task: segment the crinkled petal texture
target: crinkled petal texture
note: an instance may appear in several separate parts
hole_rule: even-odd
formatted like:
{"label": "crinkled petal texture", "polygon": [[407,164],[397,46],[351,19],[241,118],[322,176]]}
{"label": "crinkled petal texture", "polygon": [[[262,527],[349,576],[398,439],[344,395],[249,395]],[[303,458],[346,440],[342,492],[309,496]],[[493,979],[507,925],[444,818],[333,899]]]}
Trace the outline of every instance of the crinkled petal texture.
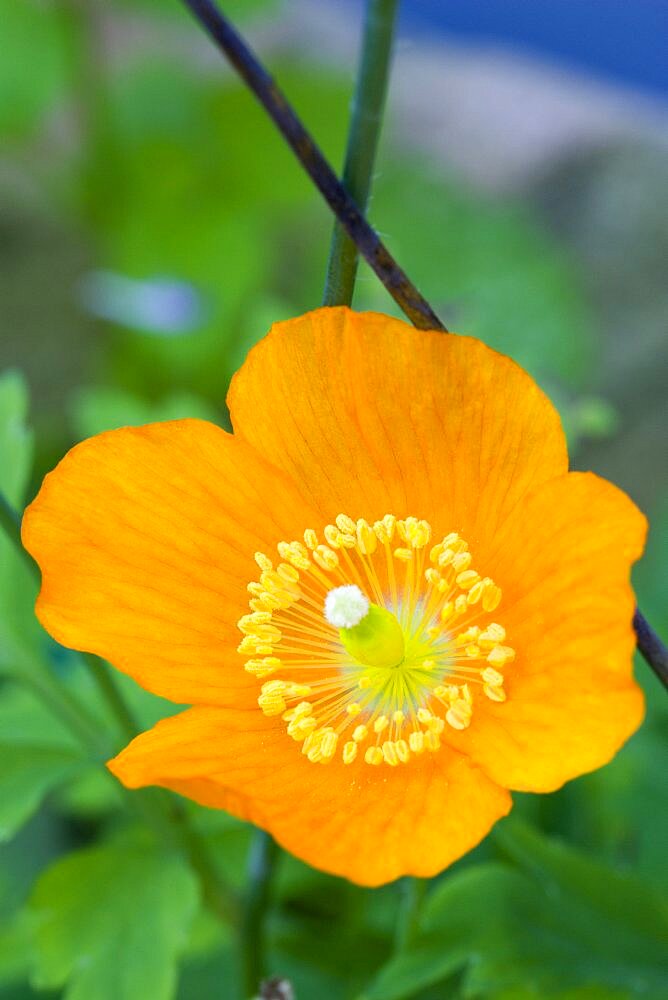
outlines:
{"label": "crinkled petal texture", "polygon": [[[595,476],[568,474],[564,437],[556,411],[535,384],[515,363],[469,338],[416,331],[396,319],[329,308],[277,326],[251,353],[229,392],[235,435],[194,420],[105,433],[76,447],[47,479],[24,521],[24,542],[42,568],[43,584],[37,611],[45,627],[65,645],[100,653],[154,692],[194,707],[139,737],[109,766],[129,786],[159,784],[261,824],[292,852],[319,867],[371,885],[405,874],[432,875],[474,845],[511,806],[507,788],[547,790],[608,760],[641,720],[642,699],[631,677],[632,605],[628,570],[642,549],[645,521],[625,495]],[[398,768],[311,764],[287,735],[283,721],[264,717],[257,707],[258,682],[244,672],[235,622],[248,610],[246,584],[257,577],[254,551],[274,552],[278,540],[300,539],[306,527],[320,529],[340,512],[372,520],[389,513],[427,518],[438,536],[455,530],[468,540],[479,572],[493,577],[505,593],[498,613],[518,654],[506,677],[507,703],[497,705],[477,698],[472,726],[464,732],[449,732],[447,746]]]}
{"label": "crinkled petal texture", "polygon": [[248,610],[246,584],[258,572],[253,553],[298,530],[307,510],[296,487],[241,440],[204,421],[186,420],[107,432],[75,446],[47,478],[23,521],[23,542],[42,569],[42,587],[36,610],[41,623],[57,640],[70,647],[100,654],[151,691],[177,702],[245,706],[255,703],[257,692],[236,651],[240,638],[235,622]]}
{"label": "crinkled petal texture", "polygon": [[373,313],[358,314],[339,308],[318,310],[288,323],[279,324],[254,348],[232,384],[228,400],[235,431],[298,483],[326,524],[342,511],[372,521],[390,512],[400,517],[412,515],[430,520],[436,534],[459,530],[479,557],[481,545],[494,535],[523,495],[541,483],[567,472],[568,458],[559,416],[545,395],[518,365],[472,338],[416,330],[401,321]]}
{"label": "crinkled petal texture", "polygon": [[542,792],[554,790],[569,779],[605,764],[642,722],[644,707],[642,692],[632,678],[634,596],[629,581],[629,567],[641,555],[646,529],[645,518],[619,489],[592,474],[572,473],[545,484],[526,497],[499,531],[495,550],[490,557],[495,578],[505,594],[498,612],[518,654],[506,673],[508,701],[501,705],[479,698],[476,703],[477,720],[466,732],[450,733],[450,744],[471,756],[492,777],[511,789]]}
{"label": "crinkled petal texture", "polygon": [[158,724],[153,730],[138,737],[109,766],[128,787],[158,784],[184,794],[205,805],[223,808],[268,829],[281,845],[312,865],[365,885],[378,885],[406,874],[432,876],[477,844],[511,805],[511,796],[462,755],[445,747],[442,754],[419,760],[417,768],[401,767],[382,772],[363,765],[354,771],[337,762],[324,767],[309,763],[285,734],[285,724],[264,718],[260,713],[196,708]]}

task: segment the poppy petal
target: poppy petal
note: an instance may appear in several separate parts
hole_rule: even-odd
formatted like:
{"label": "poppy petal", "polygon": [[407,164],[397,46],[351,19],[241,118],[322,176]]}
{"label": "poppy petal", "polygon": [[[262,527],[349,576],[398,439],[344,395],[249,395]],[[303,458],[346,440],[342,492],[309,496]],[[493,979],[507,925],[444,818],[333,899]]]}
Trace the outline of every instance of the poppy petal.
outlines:
{"label": "poppy petal", "polygon": [[427,518],[439,534],[460,531],[471,545],[501,524],[522,496],[541,483],[568,471],[566,445],[557,411],[527,373],[509,359],[472,338],[415,330],[402,321],[373,313],[355,313],[345,308],[322,309],[274,326],[268,336],[255,347],[233,381],[228,399],[235,431],[296,481],[326,522],[342,512],[372,520],[389,513]]}
{"label": "poppy petal", "polygon": [[382,775],[363,764],[354,769],[337,762],[326,766],[309,763],[280,727],[267,722],[256,712],[242,712],[200,707],[163,721],[136,739],[107,766],[128,788],[156,784],[177,791],[205,805],[222,808],[267,829],[283,847],[314,866],[365,885],[379,885],[406,874],[432,876],[472,848],[511,807],[510,796],[461,755],[443,748],[447,763],[428,756],[410,767],[397,767]]}
{"label": "poppy petal", "polygon": [[247,582],[257,575],[254,553],[303,528],[304,502],[282,473],[266,464],[249,446],[212,424],[195,419],[106,432],[75,446],[48,477],[24,517],[22,540],[42,569],[42,587],[37,606],[38,617],[50,634],[68,647],[100,654],[151,691],[181,703],[239,704],[239,699],[257,700],[256,682],[245,671],[237,648],[240,638],[235,622],[248,610]]}
{"label": "poppy petal", "polygon": [[623,492],[591,473],[572,473],[542,487],[520,505],[498,536],[498,549],[492,560],[494,577],[502,587],[504,597],[496,614],[507,630],[508,642],[517,650],[516,660],[506,669],[507,702],[498,705],[478,697],[470,730],[449,737],[451,744],[472,757],[495,780],[512,789],[545,792],[557,788],[567,780],[605,764],[642,722],[644,697],[632,677],[634,596],[629,581],[631,564],[641,555],[646,531],[646,519]]}

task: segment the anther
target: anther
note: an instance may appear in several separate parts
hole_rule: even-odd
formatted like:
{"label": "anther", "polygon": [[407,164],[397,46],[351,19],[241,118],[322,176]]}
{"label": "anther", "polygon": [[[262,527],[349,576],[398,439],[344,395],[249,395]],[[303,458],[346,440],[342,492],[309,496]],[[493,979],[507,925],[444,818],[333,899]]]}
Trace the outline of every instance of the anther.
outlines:
{"label": "anther", "polygon": [[446,714],[446,720],[451,727],[457,730],[464,730],[469,726],[472,714],[471,707],[465,699],[456,700]]}
{"label": "anther", "polygon": [[281,563],[277,568],[277,574],[282,580],[290,584],[294,584],[298,582],[300,578],[298,570],[292,565],[285,563]]}
{"label": "anther", "polygon": [[356,527],[356,535],[358,548],[363,555],[370,555],[374,553],[377,547],[378,540],[373,530],[365,519],[358,519]]}
{"label": "anther", "polygon": [[468,569],[472,561],[472,555],[468,552],[461,552],[452,557],[452,566],[456,573],[460,573]]}
{"label": "anther", "polygon": [[439,737],[437,733],[429,731],[424,734],[424,748],[432,752],[436,752],[441,746]]}
{"label": "anther", "polygon": [[318,538],[317,534],[314,530],[309,528],[304,531],[304,542],[306,546],[309,550],[313,550],[317,547],[318,543]]}
{"label": "anther", "polygon": [[504,689],[500,686],[485,684],[483,687],[483,692],[490,700],[501,703],[506,700],[506,695]]}
{"label": "anther", "polygon": [[502,674],[490,667],[483,669],[481,676],[482,680],[487,684],[493,686],[498,686],[503,684],[504,679]]}
{"label": "anther", "polygon": [[334,519],[339,530],[340,531],[346,534],[354,534],[356,530],[356,524],[350,517],[344,514],[340,514]]}
{"label": "anther", "polygon": [[483,590],[482,599],[482,606],[485,611],[490,612],[495,610],[500,603],[502,595],[501,589],[490,580],[488,580]]}
{"label": "anther", "polygon": [[421,731],[413,731],[409,737],[409,746],[411,751],[416,754],[419,754],[423,752],[425,748],[424,743],[424,733]]}
{"label": "anther", "polygon": [[511,647],[503,646],[495,646],[489,653],[487,657],[487,662],[493,667],[503,668],[505,664],[513,661],[515,657],[515,651]]}
{"label": "anther", "polygon": [[325,540],[330,547],[335,548],[339,547],[339,540],[340,532],[336,525],[328,524],[324,529]]}
{"label": "anther", "polygon": [[273,673],[281,667],[281,660],[276,657],[263,657],[265,658],[249,659],[245,664],[245,670],[250,673],[259,678],[266,677]]}
{"label": "anther", "polygon": [[[501,625],[484,619],[501,603],[501,588],[474,570],[467,543],[454,531],[432,546],[430,523],[411,515],[399,520],[392,514],[372,523],[341,514],[321,531],[305,528],[302,541],[279,541],[277,566],[262,552],[254,554],[261,576],[247,584],[249,611],[238,620],[245,670],[261,682],[258,705],[267,717],[281,717],[290,738],[301,744],[301,751],[310,762],[326,764],[336,758],[346,766],[361,759],[369,765],[395,767],[424,752],[437,752],[446,726],[462,731],[472,723],[474,705],[470,685],[453,679],[473,676],[487,700],[505,702],[504,669],[516,656]],[[314,686],[289,679],[292,671],[304,677],[300,667],[321,671]],[[369,579],[377,604],[372,602],[350,578]],[[312,600],[321,592],[324,619],[318,624]],[[334,572],[343,585],[329,589],[322,571]],[[389,566],[376,575],[373,556]],[[405,575],[397,572],[392,560],[407,563]],[[280,680],[276,674],[288,670],[288,680]]]}
{"label": "anther", "polygon": [[475,571],[470,569],[458,573],[456,580],[458,586],[463,590],[467,591],[480,581],[480,575]]}
{"label": "anther", "polygon": [[390,536],[387,531],[385,525],[382,521],[376,521],[373,525],[373,530],[376,537],[381,544],[387,544],[390,540]]}
{"label": "anther", "polygon": [[314,560],[318,565],[322,569],[330,571],[334,570],[338,565],[338,557],[332,549],[320,544],[312,553]]}

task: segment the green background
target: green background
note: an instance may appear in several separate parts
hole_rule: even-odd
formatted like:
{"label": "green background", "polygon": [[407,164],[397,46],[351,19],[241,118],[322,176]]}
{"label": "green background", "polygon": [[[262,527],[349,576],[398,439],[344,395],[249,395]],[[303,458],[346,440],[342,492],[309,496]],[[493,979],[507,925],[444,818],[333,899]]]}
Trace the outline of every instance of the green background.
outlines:
{"label": "green background", "polygon": [[[226,425],[225,394],[230,377],[271,323],[320,304],[331,223],[327,212],[258,108],[229,74],[200,60],[197,30],[176,3],[149,2],[77,3],[0,0],[3,48],[0,72],[0,489],[17,510],[35,493],[42,476],[75,441],[107,428],[183,416],[202,416]],[[518,796],[515,810],[479,848],[429,885],[409,945],[396,939],[414,885],[404,881],[372,892],[315,872],[286,855],[280,859],[267,919],[269,970],[292,980],[298,998],[562,998],[592,1000],[668,997],[668,698],[640,661],[636,672],[647,691],[647,722],[611,764],[547,797]],[[668,631],[665,578],[668,561],[668,506],[665,488],[665,263],[668,246],[667,154],[648,145],[620,142],[552,164],[543,177],[510,199],[483,195],[420,151],[384,146],[370,214],[402,264],[448,323],[510,354],[531,371],[561,408],[574,464],[612,477],[640,503],[652,521],[649,548],[635,575],[640,604],[657,629]],[[0,999],[64,996],[68,1000],[211,1000],[237,995],[236,918],[219,921],[202,902],[197,878],[176,846],[147,827],[103,769],[47,709],[26,679],[38,662],[88,706],[110,755],[124,742],[79,659],[48,640],[33,618],[34,581],[5,538],[0,537]],[[306,54],[271,64],[284,89],[337,167],[342,160],[351,87],[350,71],[325,67]],[[250,830],[241,822],[185,804],[187,818],[205,839],[231,892],[243,893]],[[190,291],[182,325],[173,330],[156,304],[156,280]],[[171,708],[119,679],[143,728]],[[396,313],[396,307],[364,268],[354,304]],[[238,1],[225,11],[280,25],[281,6]],[[129,280],[107,302],[100,284],[110,272]],[[115,25],[124,41],[111,53],[107,35]]]}

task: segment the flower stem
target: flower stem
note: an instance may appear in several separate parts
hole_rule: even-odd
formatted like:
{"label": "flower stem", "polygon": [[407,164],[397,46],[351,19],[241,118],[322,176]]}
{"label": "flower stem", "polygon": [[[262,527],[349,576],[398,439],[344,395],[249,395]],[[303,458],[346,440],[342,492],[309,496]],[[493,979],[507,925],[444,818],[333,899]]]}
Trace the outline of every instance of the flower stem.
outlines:
{"label": "flower stem", "polygon": [[666,689],[668,689],[668,649],[637,607],[633,619],[633,624],[637,639],[637,647],[642,656],[654,671],[657,677]]}
{"label": "flower stem", "polygon": [[[179,803],[172,800],[160,789],[140,789],[130,792],[123,788],[123,798],[130,811],[142,816],[161,842],[170,842],[182,849],[201,883],[203,899],[221,919],[229,920],[234,911],[234,902],[231,892],[220,877],[210,857],[205,840],[192,825]],[[94,761],[102,764],[112,752],[98,723],[72,695],[48,666],[35,656],[22,661],[10,676],[33,692],[53,714],[63,722]],[[97,685],[100,695],[118,724],[124,739],[132,739],[138,733],[138,727],[128,706],[103,660],[91,654],[84,653],[80,656],[85,662]],[[39,584],[39,569],[21,543],[20,516],[0,492],[0,525]]]}
{"label": "flower stem", "polygon": [[[2,493],[0,493],[0,526],[4,531],[7,537],[22,557],[26,557],[27,553],[23,547],[21,539],[21,518],[19,514],[9,503]],[[37,568],[34,562],[30,559],[30,571],[37,579]]]}
{"label": "flower stem", "polygon": [[96,721],[70,693],[47,666],[35,657],[28,660],[22,660],[20,666],[8,674],[11,679],[27,688],[46,706],[53,715],[61,721],[83,747],[93,760],[103,762],[109,754],[109,747],[100,733],[100,727]]}
{"label": "flower stem", "polygon": [[181,845],[187,856],[193,870],[199,878],[203,902],[224,922],[235,922],[238,915],[238,900],[236,894],[221,876],[217,869],[205,838],[200,833],[189,819],[182,802],[167,795],[159,789],[146,790],[164,795],[167,819],[179,835]]}
{"label": "flower stem", "polygon": [[[67,693],[51,672],[40,661],[32,660],[29,665],[33,680],[26,678],[35,692],[39,691],[43,700],[48,699],[53,711],[82,737],[90,749],[95,745],[100,753],[100,742],[97,723],[89,718],[84,729],[84,710]],[[93,654],[82,653],[81,657],[84,661],[111,713],[118,723],[120,731],[125,739],[133,739],[139,730],[130,710],[103,661]],[[36,564],[22,545],[20,516],[0,492],[0,524],[39,586],[39,572]]]}
{"label": "flower stem", "polygon": [[115,719],[122,737],[126,740],[130,741],[139,734],[140,728],[118,687],[115,679],[112,675],[106,663],[96,655],[82,652],[81,657],[87,665],[88,669],[96,684],[104,702]]}
{"label": "flower stem", "polygon": [[407,877],[402,880],[401,887],[403,893],[397,923],[395,939],[395,948],[397,952],[405,949],[414,941],[418,931],[421,909],[427,888],[427,879],[412,877]]}
{"label": "flower stem", "polygon": [[212,0],[182,0],[263,105],[302,165],[375,273],[411,322],[418,328],[440,330],[446,329],[431,307],[399,266],[337,177],[331,166],[273,79],[229,21]]}
{"label": "flower stem", "polygon": [[[365,24],[343,174],[343,185],[362,213],[366,212],[382,121],[389,76],[398,5],[398,0],[367,0]],[[354,242],[346,232],[341,223],[336,221],[332,237],[323,302],[326,306],[351,305],[358,264],[358,251]]]}
{"label": "flower stem", "polygon": [[241,947],[243,1000],[257,996],[261,981],[265,974],[265,930],[264,921],[272,877],[279,852],[279,848],[271,836],[263,830],[257,829],[254,833],[249,852],[248,867],[248,886],[243,908],[241,931]]}

